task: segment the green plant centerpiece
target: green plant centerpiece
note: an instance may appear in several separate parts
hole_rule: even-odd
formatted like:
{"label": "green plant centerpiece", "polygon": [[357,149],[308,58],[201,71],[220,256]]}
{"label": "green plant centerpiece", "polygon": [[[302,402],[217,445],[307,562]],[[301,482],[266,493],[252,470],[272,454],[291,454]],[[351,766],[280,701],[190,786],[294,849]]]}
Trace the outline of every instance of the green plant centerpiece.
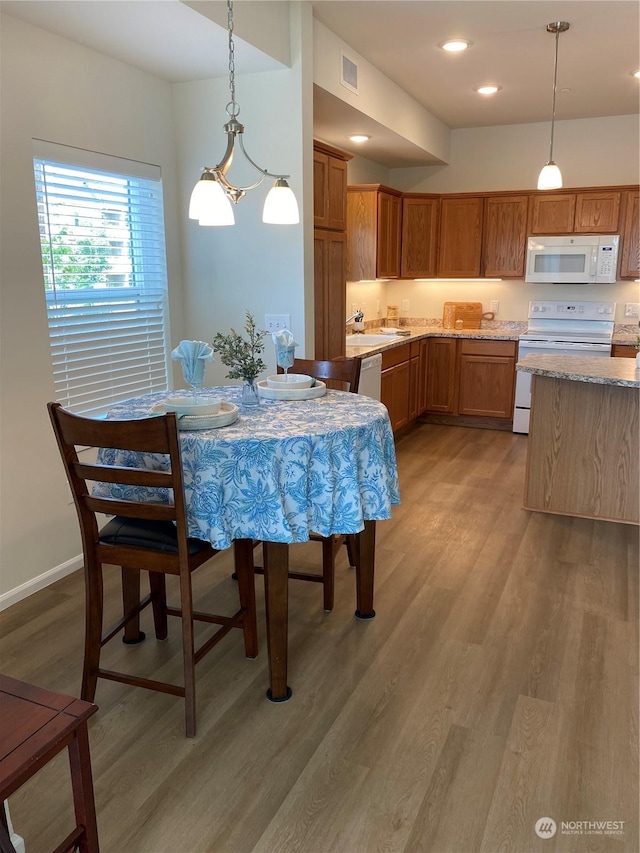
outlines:
{"label": "green plant centerpiece", "polygon": [[268,332],[257,328],[254,317],[250,312],[246,310],[246,319],[244,327],[246,338],[232,328],[227,336],[218,332],[212,342],[213,351],[218,353],[222,364],[228,367],[227,379],[243,379],[243,405],[255,405],[259,404],[255,382],[260,373],[267,369],[267,364],[261,359],[261,354],[264,350],[264,339]]}

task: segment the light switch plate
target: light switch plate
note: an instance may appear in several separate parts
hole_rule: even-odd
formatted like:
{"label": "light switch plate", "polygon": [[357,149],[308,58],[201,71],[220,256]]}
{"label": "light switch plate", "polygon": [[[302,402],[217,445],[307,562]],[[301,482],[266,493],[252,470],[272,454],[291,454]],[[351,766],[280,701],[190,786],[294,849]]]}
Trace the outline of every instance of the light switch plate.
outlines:
{"label": "light switch plate", "polygon": [[624,316],[631,318],[640,318],[640,303],[625,303],[625,309]]}
{"label": "light switch plate", "polygon": [[499,312],[500,304],[499,300],[491,300],[490,305],[490,311],[494,313],[496,316]]}
{"label": "light switch plate", "polygon": [[267,332],[272,333],[285,329],[290,330],[290,314],[265,314],[265,324],[264,328]]}

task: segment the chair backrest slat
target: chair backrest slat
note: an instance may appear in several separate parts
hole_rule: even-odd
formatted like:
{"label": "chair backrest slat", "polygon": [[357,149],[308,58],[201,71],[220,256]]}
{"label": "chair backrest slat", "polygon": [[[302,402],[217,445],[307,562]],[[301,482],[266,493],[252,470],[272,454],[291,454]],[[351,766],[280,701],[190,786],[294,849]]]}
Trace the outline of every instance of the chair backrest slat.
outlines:
{"label": "chair backrest slat", "polygon": [[[299,373],[312,376],[317,379],[330,381],[334,383],[339,383],[342,389],[357,394],[361,368],[361,359],[345,357],[339,359],[329,360],[295,359],[293,366],[290,368],[292,373]],[[282,372],[282,368],[278,368],[278,372]]]}
{"label": "chair backrest slat", "polygon": [[138,485],[150,487],[171,489],[173,483],[171,472],[167,471],[158,471],[149,469],[131,468],[120,466],[113,466],[98,464],[79,463],[72,468],[78,476],[86,480],[121,484],[126,485]]}
{"label": "chair backrest slat", "polygon": [[115,498],[87,496],[84,502],[85,506],[93,512],[98,512],[104,514],[115,515],[133,518],[152,520],[166,520],[173,521],[177,519],[174,505],[147,502],[120,500]]}

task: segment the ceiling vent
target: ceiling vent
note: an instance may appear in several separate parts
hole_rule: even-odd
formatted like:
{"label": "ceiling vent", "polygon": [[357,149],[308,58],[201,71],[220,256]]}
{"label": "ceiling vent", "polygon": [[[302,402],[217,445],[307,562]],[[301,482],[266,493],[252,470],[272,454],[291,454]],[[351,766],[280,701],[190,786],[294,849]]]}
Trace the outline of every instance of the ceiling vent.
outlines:
{"label": "ceiling vent", "polygon": [[356,94],[359,94],[358,89],[358,65],[343,53],[341,55],[341,84]]}

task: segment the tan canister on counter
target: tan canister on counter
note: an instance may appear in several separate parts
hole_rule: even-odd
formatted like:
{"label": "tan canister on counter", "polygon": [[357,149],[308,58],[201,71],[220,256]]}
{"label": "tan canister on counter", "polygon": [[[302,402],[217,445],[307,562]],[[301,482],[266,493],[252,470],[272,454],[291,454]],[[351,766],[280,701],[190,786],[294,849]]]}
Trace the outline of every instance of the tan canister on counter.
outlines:
{"label": "tan canister on counter", "polygon": [[387,319],[392,320],[397,320],[399,317],[399,310],[397,305],[387,305]]}
{"label": "tan canister on counter", "polygon": [[452,304],[447,304],[444,306],[443,317],[443,328],[450,329],[454,328],[455,316],[455,306]]}

